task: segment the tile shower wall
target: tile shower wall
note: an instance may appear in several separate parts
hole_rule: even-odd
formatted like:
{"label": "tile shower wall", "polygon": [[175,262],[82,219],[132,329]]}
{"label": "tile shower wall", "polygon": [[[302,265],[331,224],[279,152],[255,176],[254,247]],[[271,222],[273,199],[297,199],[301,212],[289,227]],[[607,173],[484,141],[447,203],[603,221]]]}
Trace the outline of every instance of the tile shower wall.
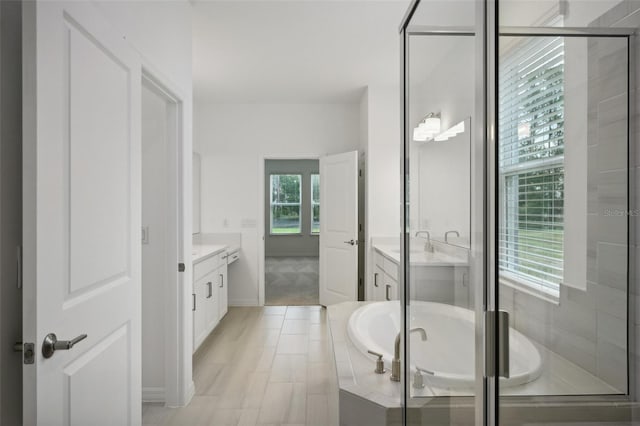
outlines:
{"label": "tile shower wall", "polygon": [[[588,193],[587,286],[586,291],[561,286],[559,305],[555,304],[506,286],[500,286],[500,306],[512,313],[513,326],[555,352],[602,379],[623,393],[627,392],[627,235],[629,239],[631,257],[630,296],[640,308],[640,300],[633,268],[640,260],[636,254],[639,236],[636,230],[637,213],[638,169],[640,160],[631,143],[632,167],[630,183],[631,191],[631,230],[627,229],[627,214],[617,215],[611,212],[625,212],[627,208],[627,129],[626,44],[619,40],[591,38],[588,43]],[[624,1],[593,23],[592,26],[611,26],[640,27],[639,3]],[[633,328],[630,336],[640,336],[640,323],[632,319]],[[633,354],[632,363],[640,366],[640,359]],[[633,116],[631,122],[635,123],[639,117]]]}

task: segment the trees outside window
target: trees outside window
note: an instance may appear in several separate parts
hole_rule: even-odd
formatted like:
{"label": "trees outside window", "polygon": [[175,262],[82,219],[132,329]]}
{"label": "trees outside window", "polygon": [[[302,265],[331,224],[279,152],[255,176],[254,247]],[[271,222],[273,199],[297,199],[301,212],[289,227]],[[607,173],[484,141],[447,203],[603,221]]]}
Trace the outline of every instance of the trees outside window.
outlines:
{"label": "trees outside window", "polygon": [[280,174],[270,176],[271,200],[270,210],[271,208],[270,234],[301,234],[301,186],[302,176],[298,174]]}
{"label": "trees outside window", "polygon": [[320,178],[319,174],[312,174],[311,177],[311,218],[311,233],[316,234],[320,232]]}

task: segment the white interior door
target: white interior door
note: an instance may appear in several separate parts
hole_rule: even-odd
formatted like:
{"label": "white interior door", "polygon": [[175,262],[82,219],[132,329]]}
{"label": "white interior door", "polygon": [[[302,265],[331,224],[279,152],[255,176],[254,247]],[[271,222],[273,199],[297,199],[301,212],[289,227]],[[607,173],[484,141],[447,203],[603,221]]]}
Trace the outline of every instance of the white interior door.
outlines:
{"label": "white interior door", "polygon": [[357,301],[358,276],[358,155],[355,151],[320,158],[320,238],[319,275],[320,287],[319,294],[320,304],[325,306],[346,301]]}
{"label": "white interior door", "polygon": [[[141,253],[140,240],[141,206],[140,121],[141,69],[139,57],[101,16],[98,9],[86,2],[55,2],[40,1],[23,3],[24,83],[24,310],[23,340],[35,344],[35,363],[23,366],[24,392],[24,425],[136,425],[141,423]],[[54,332],[60,341],[88,335],[66,351],[61,343],[49,358],[43,354],[45,336]]]}

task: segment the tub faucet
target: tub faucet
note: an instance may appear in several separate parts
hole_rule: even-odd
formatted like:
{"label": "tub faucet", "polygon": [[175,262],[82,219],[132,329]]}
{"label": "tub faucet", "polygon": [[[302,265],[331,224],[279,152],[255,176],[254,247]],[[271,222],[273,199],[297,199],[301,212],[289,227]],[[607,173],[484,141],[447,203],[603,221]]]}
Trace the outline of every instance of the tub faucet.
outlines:
{"label": "tub faucet", "polygon": [[[401,380],[400,375],[400,369],[401,365],[400,356],[400,346],[401,332],[399,332],[396,337],[394,347],[394,357],[392,361],[392,372],[390,380],[398,382]],[[427,335],[425,329],[421,327],[417,327],[409,330],[409,334],[413,332],[420,332],[422,341],[427,341]]]}
{"label": "tub faucet", "polygon": [[458,231],[453,230],[445,232],[445,243],[448,243],[448,234],[454,234],[458,237],[460,237],[460,235]]}
{"label": "tub faucet", "polygon": [[430,232],[425,230],[426,231],[418,231],[414,234],[416,238],[420,236],[420,234],[426,234],[426,237],[427,241],[424,249],[426,252],[433,253],[434,250],[432,245],[430,236]]}

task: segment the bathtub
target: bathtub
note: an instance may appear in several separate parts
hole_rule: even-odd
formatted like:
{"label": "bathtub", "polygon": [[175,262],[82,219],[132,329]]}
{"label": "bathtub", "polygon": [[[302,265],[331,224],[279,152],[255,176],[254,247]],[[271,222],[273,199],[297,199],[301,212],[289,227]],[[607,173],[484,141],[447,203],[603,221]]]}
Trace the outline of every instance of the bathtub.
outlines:
{"label": "bathtub", "polygon": [[[418,333],[412,333],[410,338],[411,362],[411,370],[415,373],[415,367],[428,371],[424,376],[425,382],[434,387],[453,389],[474,387],[475,381],[475,315],[473,311],[447,304],[429,302],[413,301],[410,308],[411,316],[411,327],[423,327],[426,331],[428,339],[422,342]],[[383,354],[386,366],[390,368],[395,338],[400,329],[400,306],[399,301],[369,303],[353,312],[349,319],[347,328],[349,337],[359,351],[370,357],[366,350],[370,350]],[[501,378],[501,386],[509,387],[521,385],[534,380],[539,377],[542,371],[542,358],[537,348],[529,339],[511,327],[510,332],[510,378]]]}

